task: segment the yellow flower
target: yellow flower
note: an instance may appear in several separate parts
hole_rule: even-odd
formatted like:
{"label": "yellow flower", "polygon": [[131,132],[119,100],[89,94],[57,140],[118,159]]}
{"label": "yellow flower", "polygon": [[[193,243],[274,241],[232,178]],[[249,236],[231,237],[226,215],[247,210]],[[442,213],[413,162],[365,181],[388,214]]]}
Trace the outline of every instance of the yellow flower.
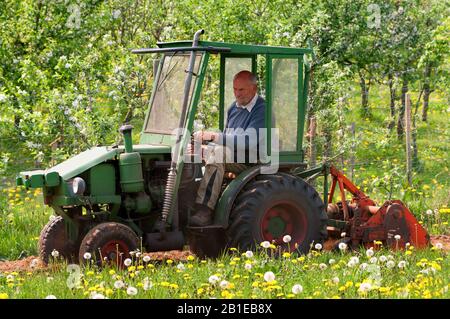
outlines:
{"label": "yellow flower", "polygon": [[113,290],[109,288],[108,289],[107,288],[105,292],[106,296],[109,296],[113,294]]}
{"label": "yellow flower", "polygon": [[202,288],[198,288],[197,290],[197,294],[200,295],[204,292],[204,289]]}
{"label": "yellow flower", "polygon": [[4,293],[0,293],[0,299],[8,299],[8,297],[9,299],[8,294]]}
{"label": "yellow flower", "polygon": [[116,273],[114,269],[110,269],[112,270],[109,270],[109,274],[112,275],[114,275]]}
{"label": "yellow flower", "polygon": [[188,298],[188,294],[186,293],[182,293],[178,296],[182,299],[184,299]]}
{"label": "yellow flower", "polygon": [[192,261],[196,258],[192,255],[189,255],[187,258],[188,261]]}
{"label": "yellow flower", "polygon": [[171,264],[173,263],[173,260],[171,259],[169,259],[165,262],[170,265]]}
{"label": "yellow flower", "polygon": [[292,255],[288,252],[284,252],[283,255],[283,257],[288,258]]}

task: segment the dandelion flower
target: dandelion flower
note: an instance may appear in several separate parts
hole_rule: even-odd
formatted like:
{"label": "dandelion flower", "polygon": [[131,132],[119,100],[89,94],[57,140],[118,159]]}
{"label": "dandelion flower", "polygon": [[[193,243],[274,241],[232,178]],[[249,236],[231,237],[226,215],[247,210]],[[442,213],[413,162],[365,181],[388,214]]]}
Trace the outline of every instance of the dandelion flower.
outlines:
{"label": "dandelion flower", "polygon": [[405,268],[406,266],[406,261],[401,261],[398,263],[398,267],[401,269]]}
{"label": "dandelion flower", "polygon": [[177,266],[177,269],[181,271],[185,270],[185,268],[184,264],[180,262]]}
{"label": "dandelion flower", "polygon": [[319,263],[319,269],[323,270],[327,269],[327,265],[325,263],[321,263],[320,265]]}
{"label": "dandelion flower", "polygon": [[366,263],[362,263],[359,268],[361,269],[359,270],[365,270],[368,266],[368,264]]}
{"label": "dandelion flower", "polygon": [[316,250],[321,250],[322,249],[322,245],[319,243],[318,243],[314,246]]}
{"label": "dandelion flower", "polygon": [[347,248],[347,244],[346,244],[342,242],[338,244],[338,246],[341,251],[345,251]]}
{"label": "dandelion flower", "polygon": [[376,262],[378,261],[377,257],[374,257],[370,258],[369,262],[372,264],[378,263]]}
{"label": "dandelion flower", "polygon": [[247,262],[244,266],[245,269],[249,271],[250,270],[252,269],[252,264],[248,263]]}
{"label": "dandelion flower", "polygon": [[342,232],[341,235],[341,237],[345,237],[346,236],[346,232]]}
{"label": "dandelion flower", "polygon": [[395,240],[397,240],[397,241],[401,239],[401,236],[397,234],[397,235],[394,236]]}
{"label": "dandelion flower", "polygon": [[358,290],[360,292],[365,293],[371,290],[372,288],[371,284],[366,282],[363,283],[362,282]]}
{"label": "dandelion flower", "polygon": [[130,286],[127,289],[127,294],[131,296],[133,296],[137,294],[138,292],[137,288]]}
{"label": "dandelion flower", "polygon": [[151,256],[146,255],[143,257],[143,261],[147,263],[148,262],[149,262],[151,258],[149,257]]}
{"label": "dandelion flower", "polygon": [[442,250],[441,249],[443,248],[443,244],[439,242],[435,244],[436,249]]}
{"label": "dandelion flower", "polygon": [[385,262],[387,261],[387,257],[383,255],[379,257],[379,261],[384,263]]}
{"label": "dandelion flower", "polygon": [[117,280],[119,281],[115,281],[114,284],[114,288],[119,289],[123,288],[125,284],[124,283],[122,280]]}
{"label": "dandelion flower", "polygon": [[39,262],[37,258],[36,258],[32,260],[30,264],[30,268],[34,268],[37,267],[37,266]]}
{"label": "dandelion flower", "polygon": [[105,299],[105,296],[103,294],[94,292],[91,296],[91,299]]}
{"label": "dandelion flower", "polygon": [[291,290],[293,294],[298,294],[303,292],[303,287],[299,284],[295,284],[292,288],[292,290]]}
{"label": "dandelion flower", "polygon": [[338,284],[340,282],[339,277],[335,276],[337,277],[333,277],[332,280],[332,281],[334,284]]}
{"label": "dandelion flower", "polygon": [[83,258],[86,260],[90,260],[91,258],[91,253],[87,252],[83,255]]}
{"label": "dandelion flower", "polygon": [[53,249],[53,251],[51,253],[52,257],[57,258],[59,256],[59,252],[57,250]]}
{"label": "dandelion flower", "polygon": [[352,258],[351,256],[350,261],[356,265],[357,264],[359,264],[359,258],[355,256],[353,257]]}
{"label": "dandelion flower", "polygon": [[245,256],[248,258],[252,258],[254,254],[253,253],[253,252],[249,250],[245,252]]}
{"label": "dandelion flower", "polygon": [[57,299],[56,296],[52,295],[49,295],[44,298],[46,299]]}
{"label": "dandelion flower", "polygon": [[219,281],[219,277],[216,275],[211,275],[208,280],[209,282],[210,283],[214,285],[215,284]]}
{"label": "dandelion flower", "polygon": [[389,268],[393,268],[395,266],[395,262],[391,260],[389,260],[388,262],[387,260],[386,267]]}
{"label": "dandelion flower", "polygon": [[330,259],[328,263],[331,264],[329,265],[335,264],[336,260],[334,259]]}
{"label": "dandelion flower", "polygon": [[264,279],[266,282],[270,282],[275,280],[275,274],[273,272],[269,271],[264,274]]}
{"label": "dandelion flower", "polygon": [[290,235],[285,235],[283,238],[283,242],[285,243],[289,243],[292,239]]}
{"label": "dandelion flower", "polygon": [[124,260],[124,265],[128,267],[132,264],[132,260],[129,258],[128,258]]}
{"label": "dandelion flower", "polygon": [[373,249],[368,249],[366,252],[366,256],[369,258],[373,256],[374,254],[374,253]]}
{"label": "dandelion flower", "polygon": [[225,280],[222,280],[219,285],[221,287],[219,288],[225,289],[229,286],[229,282]]}
{"label": "dandelion flower", "polygon": [[426,212],[426,213],[428,216],[433,215],[433,211],[430,209],[429,208]]}
{"label": "dandelion flower", "polygon": [[270,248],[271,245],[269,241],[263,241],[260,245],[264,248]]}
{"label": "dandelion flower", "polygon": [[153,283],[150,281],[148,277],[145,277],[143,281],[143,287],[145,291],[146,291],[152,288],[153,287]]}

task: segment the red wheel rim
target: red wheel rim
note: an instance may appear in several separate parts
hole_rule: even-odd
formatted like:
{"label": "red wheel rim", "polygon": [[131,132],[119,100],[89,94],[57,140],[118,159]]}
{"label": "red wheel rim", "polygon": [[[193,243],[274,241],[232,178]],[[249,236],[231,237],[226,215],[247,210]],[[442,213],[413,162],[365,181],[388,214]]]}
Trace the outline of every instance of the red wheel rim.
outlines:
{"label": "red wheel rim", "polygon": [[105,261],[105,257],[107,263],[115,264],[121,267],[123,265],[123,261],[130,256],[129,248],[127,244],[121,240],[111,240],[102,246],[100,250],[101,254],[101,258]]}
{"label": "red wheel rim", "polygon": [[261,232],[263,240],[280,245],[287,245],[283,242],[283,238],[286,234],[291,236],[291,240],[289,244],[291,251],[295,249],[295,244],[301,244],[305,237],[307,228],[307,221],[305,213],[302,208],[291,202],[283,201],[276,202],[264,212],[261,223]]}

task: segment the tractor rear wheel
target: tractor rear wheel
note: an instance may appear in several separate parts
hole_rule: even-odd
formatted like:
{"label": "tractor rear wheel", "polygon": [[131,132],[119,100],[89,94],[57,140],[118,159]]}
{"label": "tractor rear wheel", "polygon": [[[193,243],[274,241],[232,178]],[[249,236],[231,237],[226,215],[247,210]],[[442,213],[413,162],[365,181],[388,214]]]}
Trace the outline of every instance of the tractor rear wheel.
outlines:
{"label": "tractor rear wheel", "polygon": [[114,222],[106,222],[98,225],[91,229],[82,240],[79,252],[79,257],[80,263],[85,263],[92,259],[94,263],[101,267],[104,264],[112,264],[122,268],[124,260],[130,257],[130,253],[138,248],[140,243],[139,239],[132,229],[126,225]]}
{"label": "tractor rear wheel", "polygon": [[[327,234],[326,227],[327,217],[324,204],[319,195],[314,188],[301,179],[285,173],[279,173],[275,175],[261,175],[247,185],[238,197],[230,214],[229,227],[227,231],[228,239],[228,247],[234,247],[242,250],[253,249],[263,241],[268,241],[282,246],[286,251],[289,246],[290,251],[297,251],[305,254],[316,243],[322,243],[326,238]],[[288,244],[283,242],[283,237],[290,234],[291,240]]]}
{"label": "tractor rear wheel", "polygon": [[42,261],[47,265],[52,258],[52,252],[57,251],[59,256],[63,257],[65,259],[69,262],[74,262],[77,260],[78,250],[78,245],[72,241],[69,240],[66,229],[65,225],[64,220],[61,216],[58,216],[48,222],[41,231],[38,246],[39,254]]}

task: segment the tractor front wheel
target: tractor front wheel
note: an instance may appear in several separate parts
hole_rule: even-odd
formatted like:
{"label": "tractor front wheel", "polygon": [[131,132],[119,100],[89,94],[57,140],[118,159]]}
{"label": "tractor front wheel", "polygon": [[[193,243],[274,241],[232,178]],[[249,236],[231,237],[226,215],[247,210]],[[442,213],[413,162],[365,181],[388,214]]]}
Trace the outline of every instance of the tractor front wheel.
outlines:
{"label": "tractor front wheel", "polygon": [[[40,234],[38,247],[41,260],[47,265],[52,258],[60,257],[64,258],[69,262],[74,262],[78,253],[78,245],[72,241],[69,240],[66,229],[64,220],[61,216],[57,216],[45,225]],[[53,257],[52,253],[56,255]]]}
{"label": "tractor front wheel", "polygon": [[139,246],[139,239],[132,229],[123,224],[112,222],[106,222],[98,225],[91,229],[82,240],[79,252],[79,257],[80,263],[84,263],[88,262],[92,259],[94,263],[101,267],[104,264],[110,264],[122,267],[125,260],[131,256],[131,252],[136,250]]}
{"label": "tractor front wheel", "polygon": [[[238,197],[230,215],[229,226],[227,231],[228,239],[228,247],[234,247],[242,250],[253,249],[262,242],[266,241],[282,246],[285,250],[296,251],[303,253],[308,252],[312,244],[323,242],[327,235],[326,227],[327,217],[324,204],[319,195],[314,188],[301,179],[291,175],[280,173],[275,175],[261,175],[247,185]],[[284,235],[288,235],[292,238],[289,243],[283,241]]]}

